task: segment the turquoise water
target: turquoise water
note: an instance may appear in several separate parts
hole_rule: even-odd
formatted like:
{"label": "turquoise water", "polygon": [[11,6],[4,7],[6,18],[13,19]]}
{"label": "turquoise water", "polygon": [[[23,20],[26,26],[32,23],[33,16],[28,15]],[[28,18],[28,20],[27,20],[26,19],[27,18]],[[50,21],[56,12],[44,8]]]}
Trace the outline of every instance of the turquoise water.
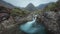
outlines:
{"label": "turquoise water", "polygon": [[36,24],[38,23],[34,21],[36,21],[36,17],[34,18],[33,19],[33,20],[26,23],[20,26],[20,29],[25,32],[29,34],[46,34],[45,27],[41,24]]}

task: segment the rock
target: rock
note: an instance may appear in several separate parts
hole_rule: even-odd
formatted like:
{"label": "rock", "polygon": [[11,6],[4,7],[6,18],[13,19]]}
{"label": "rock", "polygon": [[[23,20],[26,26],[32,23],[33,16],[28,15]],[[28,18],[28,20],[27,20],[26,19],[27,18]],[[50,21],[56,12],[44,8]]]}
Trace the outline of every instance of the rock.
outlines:
{"label": "rock", "polygon": [[7,20],[1,22],[0,27],[0,34],[20,34],[21,32],[19,30],[18,22],[17,24],[12,17],[11,15],[10,18]]}
{"label": "rock", "polygon": [[[20,23],[20,22],[16,22],[12,16],[10,14],[11,9],[1,6],[0,7],[0,34],[22,34],[21,30],[20,32],[19,30],[19,26],[18,26]],[[21,20],[21,22],[22,23],[23,20]]]}
{"label": "rock", "polygon": [[[50,34],[51,33],[52,34],[54,33],[54,34],[60,34],[60,26],[59,26],[60,21],[57,20],[60,19],[60,18],[58,18],[60,16],[60,13],[59,12],[56,13],[56,12],[50,11],[50,12],[45,12],[44,14],[40,15],[40,17],[37,18],[37,22],[44,24],[47,30],[51,32],[47,34]],[[52,33],[51,33],[52,32]]]}

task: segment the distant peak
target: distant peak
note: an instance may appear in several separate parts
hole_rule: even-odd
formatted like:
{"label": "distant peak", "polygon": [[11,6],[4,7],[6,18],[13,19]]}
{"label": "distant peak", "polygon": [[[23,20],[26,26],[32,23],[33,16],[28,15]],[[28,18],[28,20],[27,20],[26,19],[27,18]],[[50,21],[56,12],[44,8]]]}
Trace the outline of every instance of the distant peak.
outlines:
{"label": "distant peak", "polygon": [[26,6],[35,6],[31,3],[30,3]]}
{"label": "distant peak", "polygon": [[32,5],[34,4],[30,3],[28,4]]}
{"label": "distant peak", "polygon": [[36,9],[36,7],[31,3],[29,3],[26,7],[25,9],[31,11],[35,11]]}

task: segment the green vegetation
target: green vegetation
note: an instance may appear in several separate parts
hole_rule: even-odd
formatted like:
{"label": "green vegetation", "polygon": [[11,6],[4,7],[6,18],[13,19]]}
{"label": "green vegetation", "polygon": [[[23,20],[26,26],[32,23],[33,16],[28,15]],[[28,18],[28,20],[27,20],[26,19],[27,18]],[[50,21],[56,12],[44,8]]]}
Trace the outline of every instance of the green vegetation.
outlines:
{"label": "green vegetation", "polygon": [[29,12],[24,10],[20,10],[22,9],[15,7],[17,8],[12,9],[11,14],[13,16],[24,16],[28,14]]}
{"label": "green vegetation", "polygon": [[41,14],[42,12],[49,11],[60,11],[60,0],[56,1],[58,2],[52,2],[47,4],[47,5],[44,9],[40,10],[38,10],[31,13],[33,14]]}
{"label": "green vegetation", "polygon": [[52,11],[59,10],[60,6],[60,0],[56,1],[58,2],[53,2],[49,4],[45,7],[44,11]]}
{"label": "green vegetation", "polygon": [[56,3],[51,3],[47,5],[44,10],[48,11],[53,10],[56,8]]}
{"label": "green vegetation", "polygon": [[32,12],[32,14],[41,14],[43,12],[41,10],[37,10],[37,11]]}
{"label": "green vegetation", "polygon": [[56,2],[52,2],[47,5],[43,10],[38,10],[31,12],[25,10],[21,10],[21,9],[17,7],[13,9],[12,8],[11,15],[14,16],[25,16],[29,14],[41,14],[41,12],[50,11],[55,11],[57,9],[58,10],[60,6],[60,0]]}

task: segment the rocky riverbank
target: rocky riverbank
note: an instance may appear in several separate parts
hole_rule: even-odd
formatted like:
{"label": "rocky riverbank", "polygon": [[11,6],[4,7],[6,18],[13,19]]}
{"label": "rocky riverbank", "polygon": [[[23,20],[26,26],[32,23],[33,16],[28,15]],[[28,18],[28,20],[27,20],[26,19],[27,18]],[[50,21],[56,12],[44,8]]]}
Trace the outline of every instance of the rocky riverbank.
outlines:
{"label": "rocky riverbank", "polygon": [[[46,12],[39,15],[38,16],[36,22],[41,23],[45,25],[46,29],[48,32],[46,33],[51,34],[60,34],[60,24],[59,26],[60,22],[60,17],[59,19],[60,15],[60,12],[56,12],[50,11],[51,12]],[[0,34],[26,34],[24,33],[21,31],[20,32],[19,26],[27,22],[27,21],[31,21],[33,16],[30,15],[22,18],[18,17],[20,16],[15,17],[9,16],[11,17],[7,20],[1,22],[0,27]]]}

